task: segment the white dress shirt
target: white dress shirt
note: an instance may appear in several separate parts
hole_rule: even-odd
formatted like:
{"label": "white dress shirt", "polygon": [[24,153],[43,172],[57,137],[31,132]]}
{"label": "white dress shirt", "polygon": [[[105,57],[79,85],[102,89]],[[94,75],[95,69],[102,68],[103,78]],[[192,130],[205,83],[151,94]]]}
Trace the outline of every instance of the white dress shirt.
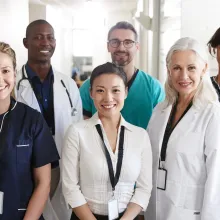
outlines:
{"label": "white dress shirt", "polygon": [[[97,112],[93,117],[89,119],[70,126],[66,134],[65,143],[62,153],[62,173],[63,191],[66,202],[71,208],[74,208],[88,203],[91,211],[96,214],[103,215],[108,215],[108,201],[112,199],[112,187],[110,181],[108,168],[103,143],[96,129],[95,125],[100,124],[101,126],[105,143],[111,157],[114,173],[116,172],[116,166],[118,158],[119,137],[121,126],[125,126],[124,147],[124,153],[120,177],[115,189],[114,196],[118,200],[119,210],[120,213],[126,209],[129,202],[135,203],[142,207],[143,210],[146,210],[151,193],[152,185],[152,155],[150,142],[146,130],[128,123],[121,117],[115,153],[113,153],[100,119],[99,120]],[[135,183],[136,185],[134,190]]]}

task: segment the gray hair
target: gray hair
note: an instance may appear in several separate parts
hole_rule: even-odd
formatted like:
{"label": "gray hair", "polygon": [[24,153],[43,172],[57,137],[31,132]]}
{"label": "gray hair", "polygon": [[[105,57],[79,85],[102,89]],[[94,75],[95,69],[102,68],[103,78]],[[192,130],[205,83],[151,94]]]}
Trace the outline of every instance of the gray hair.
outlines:
{"label": "gray hair", "polygon": [[[187,37],[186,38],[182,38],[175,42],[173,46],[170,49],[168,53],[166,59],[166,64],[168,69],[172,58],[173,54],[178,51],[183,51],[190,50],[194,52],[199,60],[201,61],[201,65],[204,64],[204,68],[208,62],[208,58],[206,50],[206,48],[201,45],[194,39]],[[193,99],[193,103],[196,107],[203,103],[212,102],[218,101],[218,97],[214,88],[213,87],[209,74],[206,72],[202,78]],[[173,86],[169,76],[168,70],[167,72],[167,78],[165,84],[166,102],[167,100],[168,104],[173,104],[177,101],[178,97],[178,93],[177,92]]]}

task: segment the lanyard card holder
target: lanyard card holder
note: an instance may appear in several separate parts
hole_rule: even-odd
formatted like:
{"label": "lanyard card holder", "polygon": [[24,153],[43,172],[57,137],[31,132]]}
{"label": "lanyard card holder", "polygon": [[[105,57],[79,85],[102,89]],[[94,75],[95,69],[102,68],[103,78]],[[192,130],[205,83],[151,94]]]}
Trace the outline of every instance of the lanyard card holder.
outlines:
{"label": "lanyard card holder", "polygon": [[0,215],[3,214],[3,205],[4,193],[0,191]]}
{"label": "lanyard card holder", "polygon": [[117,219],[119,216],[118,200],[114,198],[108,201],[108,219],[111,220]]}
{"label": "lanyard card holder", "polygon": [[157,177],[157,189],[164,190],[164,191],[166,190],[167,174],[167,170],[163,168],[160,168],[159,166]]}

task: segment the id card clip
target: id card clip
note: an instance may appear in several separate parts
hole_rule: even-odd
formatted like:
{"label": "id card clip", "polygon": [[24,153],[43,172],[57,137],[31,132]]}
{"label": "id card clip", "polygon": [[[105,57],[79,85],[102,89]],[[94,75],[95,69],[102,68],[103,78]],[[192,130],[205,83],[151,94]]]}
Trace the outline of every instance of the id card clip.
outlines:
{"label": "id card clip", "polygon": [[4,197],[4,193],[0,191],[0,215],[4,214],[3,213],[3,203]]}
{"label": "id card clip", "polygon": [[108,219],[111,220],[117,219],[119,216],[118,200],[114,198],[112,199],[108,202]]}
{"label": "id card clip", "polygon": [[167,170],[163,168],[158,167],[160,168],[158,168],[157,181],[157,189],[164,190],[164,191],[166,190],[167,174]]}

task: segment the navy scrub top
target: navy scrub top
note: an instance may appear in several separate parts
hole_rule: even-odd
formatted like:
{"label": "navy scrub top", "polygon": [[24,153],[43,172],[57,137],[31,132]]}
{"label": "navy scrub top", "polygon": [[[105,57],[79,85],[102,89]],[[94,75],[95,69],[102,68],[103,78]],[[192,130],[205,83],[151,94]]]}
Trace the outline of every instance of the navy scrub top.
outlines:
{"label": "navy scrub top", "polygon": [[3,215],[0,214],[0,220],[23,220],[28,204],[34,190],[33,168],[37,168],[58,160],[59,160],[59,155],[57,151],[55,143],[47,125],[40,113],[26,105],[22,103],[16,102],[12,98],[9,112],[4,117],[0,117],[0,126],[3,122],[2,130],[0,134],[0,191],[4,193],[3,206]]}

